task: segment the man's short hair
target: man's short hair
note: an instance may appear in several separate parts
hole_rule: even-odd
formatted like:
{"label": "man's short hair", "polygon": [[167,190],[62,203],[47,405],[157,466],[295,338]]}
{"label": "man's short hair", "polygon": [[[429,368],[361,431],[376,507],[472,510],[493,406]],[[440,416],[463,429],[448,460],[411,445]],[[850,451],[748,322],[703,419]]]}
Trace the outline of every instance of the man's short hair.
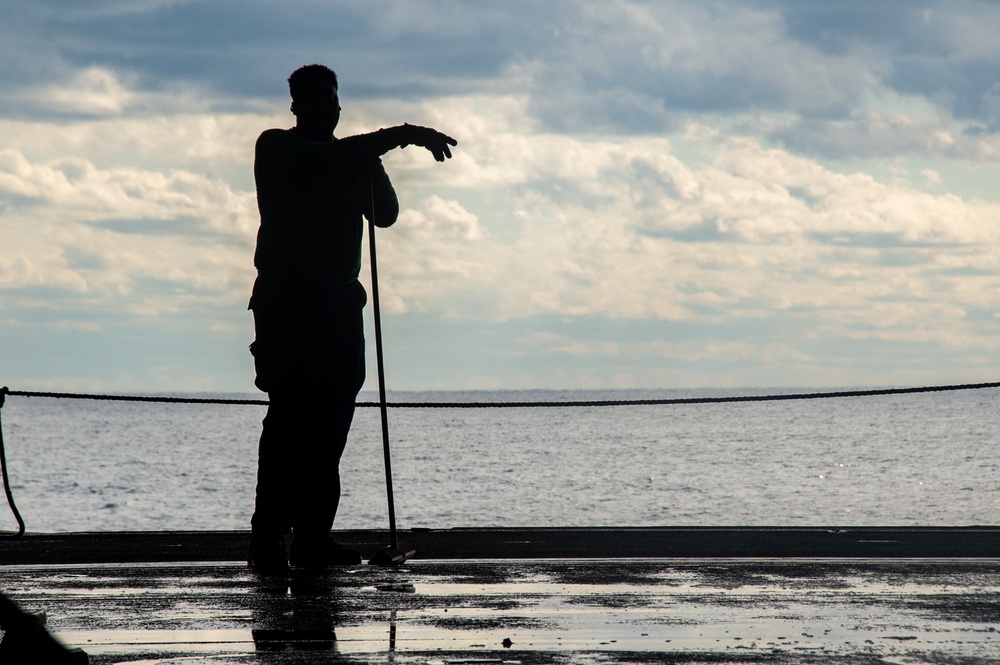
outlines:
{"label": "man's short hair", "polygon": [[338,86],[336,74],[332,69],[320,64],[311,64],[299,68],[292,73],[288,80],[290,96],[294,100],[311,101],[329,94],[330,86],[336,90]]}

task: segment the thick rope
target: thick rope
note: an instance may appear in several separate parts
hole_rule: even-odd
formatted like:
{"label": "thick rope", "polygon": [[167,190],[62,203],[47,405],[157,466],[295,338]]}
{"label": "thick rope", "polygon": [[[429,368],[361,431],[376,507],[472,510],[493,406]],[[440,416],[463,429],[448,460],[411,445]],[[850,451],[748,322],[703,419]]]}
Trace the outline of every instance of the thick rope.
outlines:
{"label": "thick rope", "polygon": [[18,524],[18,531],[13,536],[5,534],[0,535],[0,538],[21,538],[25,532],[25,523],[20,514],[16,506],[10,486],[5,455],[2,426],[2,408],[5,402],[5,398],[9,391],[5,386],[0,389],[0,472],[2,472],[2,481],[8,504]]}
{"label": "thick rope", "polygon": [[[591,407],[636,406],[711,404],[742,402],[759,402],[877,396],[996,388],[1000,387],[1000,382],[989,383],[903,388],[803,393],[685,398],[618,400],[569,401],[473,402],[392,402],[389,406],[399,408],[520,408],[543,407]],[[358,406],[367,406],[375,404],[359,403]]]}
{"label": "thick rope", "polygon": [[217,404],[228,405],[268,405],[269,401],[263,400],[212,398],[197,398],[158,396],[99,394],[22,391],[11,390],[3,388],[7,394],[12,396],[29,397],[58,398],[88,400],[144,402],[165,403]]}
{"label": "thick rope", "polygon": [[[703,404],[745,402],[758,402],[880,396],[1000,388],[1000,382],[899,388],[759,395],[624,400],[560,401],[502,401],[486,402],[478,401],[456,402],[389,402],[386,406],[396,408],[536,408],[635,406]],[[127,395],[18,391],[2,388],[7,395],[25,397],[64,398],[71,399],[160,403],[212,404],[233,405],[269,405],[267,400]],[[380,407],[380,402],[358,402],[357,407]]]}

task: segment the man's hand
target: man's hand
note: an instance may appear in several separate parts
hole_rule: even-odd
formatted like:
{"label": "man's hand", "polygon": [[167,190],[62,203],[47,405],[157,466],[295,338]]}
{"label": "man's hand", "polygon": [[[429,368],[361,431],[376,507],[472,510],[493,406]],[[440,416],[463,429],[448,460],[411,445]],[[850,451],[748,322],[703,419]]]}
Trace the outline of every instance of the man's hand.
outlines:
{"label": "man's hand", "polygon": [[447,158],[451,158],[452,156],[449,146],[457,146],[457,140],[431,128],[406,124],[399,127],[401,148],[411,144],[425,148],[433,154],[436,161],[442,162]]}

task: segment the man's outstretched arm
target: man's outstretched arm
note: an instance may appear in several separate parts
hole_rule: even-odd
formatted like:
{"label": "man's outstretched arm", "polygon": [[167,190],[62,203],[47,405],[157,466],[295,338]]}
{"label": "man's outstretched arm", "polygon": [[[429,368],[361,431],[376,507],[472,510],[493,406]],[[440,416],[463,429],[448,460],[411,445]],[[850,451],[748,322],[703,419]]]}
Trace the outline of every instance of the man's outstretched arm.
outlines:
{"label": "man's outstretched arm", "polygon": [[442,133],[430,128],[405,124],[370,133],[352,136],[329,142],[312,142],[297,138],[294,133],[281,130],[266,130],[258,139],[256,147],[256,161],[259,165],[270,164],[283,170],[290,169],[311,173],[322,172],[339,172],[374,163],[382,155],[394,149],[412,145],[423,147],[432,153],[438,162],[451,157],[450,147],[458,144],[456,140]]}
{"label": "man's outstretched arm", "polygon": [[432,153],[437,161],[442,162],[452,157],[450,146],[457,146],[457,140],[431,128],[405,124],[386,129],[382,129],[372,133],[352,136],[341,139],[337,142],[348,150],[354,152],[362,159],[367,156],[379,157],[393,149],[414,145],[425,148]]}

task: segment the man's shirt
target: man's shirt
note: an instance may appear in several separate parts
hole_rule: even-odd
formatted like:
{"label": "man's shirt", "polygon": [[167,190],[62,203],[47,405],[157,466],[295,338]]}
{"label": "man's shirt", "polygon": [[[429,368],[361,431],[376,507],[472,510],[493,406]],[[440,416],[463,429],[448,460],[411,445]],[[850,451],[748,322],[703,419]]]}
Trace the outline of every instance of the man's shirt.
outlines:
{"label": "man's shirt", "polygon": [[254,263],[259,272],[259,279],[274,283],[296,282],[296,289],[335,290],[356,280],[361,271],[363,216],[372,216],[373,190],[376,224],[387,227],[396,221],[398,204],[394,190],[378,158],[361,158],[346,145],[341,146],[336,138],[327,144],[301,140],[294,130],[271,129],[262,133],[257,142],[254,167],[260,221]]}

